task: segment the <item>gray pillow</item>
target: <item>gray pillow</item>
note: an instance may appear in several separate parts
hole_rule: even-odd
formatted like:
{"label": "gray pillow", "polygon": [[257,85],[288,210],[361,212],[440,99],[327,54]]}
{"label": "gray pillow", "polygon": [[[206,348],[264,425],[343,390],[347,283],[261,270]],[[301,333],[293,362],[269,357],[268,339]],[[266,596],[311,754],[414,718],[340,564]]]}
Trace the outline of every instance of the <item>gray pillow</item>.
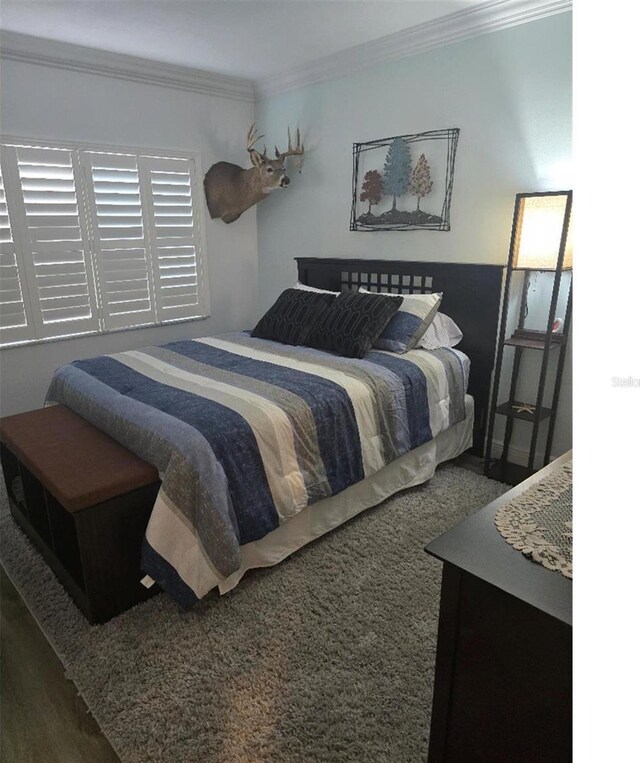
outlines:
{"label": "gray pillow", "polygon": [[[374,344],[374,348],[385,350],[397,353],[404,353],[416,347],[432,322],[437,312],[442,299],[442,293],[432,293],[428,294],[407,294],[403,296],[403,302],[398,311],[392,318]],[[372,293],[361,287],[360,293]],[[386,292],[383,296],[394,296]]]}

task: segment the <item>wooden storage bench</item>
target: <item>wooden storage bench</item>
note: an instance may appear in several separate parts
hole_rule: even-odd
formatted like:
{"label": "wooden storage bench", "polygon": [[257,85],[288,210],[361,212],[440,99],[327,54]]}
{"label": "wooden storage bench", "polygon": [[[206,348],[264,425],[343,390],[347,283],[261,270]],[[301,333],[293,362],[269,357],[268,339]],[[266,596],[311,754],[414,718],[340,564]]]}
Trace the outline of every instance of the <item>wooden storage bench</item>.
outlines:
{"label": "wooden storage bench", "polygon": [[141,583],[140,556],[142,540],[160,484],[157,470],[64,406],[57,405],[0,419],[1,460],[13,517],[31,540],[84,614],[91,623],[102,623],[157,592],[158,586],[147,589]]}

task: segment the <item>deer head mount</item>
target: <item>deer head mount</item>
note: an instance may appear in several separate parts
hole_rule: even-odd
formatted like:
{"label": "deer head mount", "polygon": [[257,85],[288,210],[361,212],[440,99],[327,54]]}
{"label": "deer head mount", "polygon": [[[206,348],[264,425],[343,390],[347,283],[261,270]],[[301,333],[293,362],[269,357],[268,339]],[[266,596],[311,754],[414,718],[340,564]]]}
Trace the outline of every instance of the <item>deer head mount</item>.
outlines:
{"label": "deer head mount", "polygon": [[253,147],[264,135],[256,135],[255,123],[247,134],[247,149],[253,166],[246,170],[235,164],[224,162],[215,163],[205,175],[204,184],[207,205],[212,219],[220,218],[226,223],[233,222],[247,209],[265,198],[275,189],[288,187],[290,180],[286,173],[285,159],[295,155],[297,170],[301,171],[303,165],[304,147],[301,143],[299,130],[296,131],[296,147],[292,146],[290,131],[288,129],[288,149],[281,154],[275,146],[275,159],[268,159],[266,145],[261,153]]}

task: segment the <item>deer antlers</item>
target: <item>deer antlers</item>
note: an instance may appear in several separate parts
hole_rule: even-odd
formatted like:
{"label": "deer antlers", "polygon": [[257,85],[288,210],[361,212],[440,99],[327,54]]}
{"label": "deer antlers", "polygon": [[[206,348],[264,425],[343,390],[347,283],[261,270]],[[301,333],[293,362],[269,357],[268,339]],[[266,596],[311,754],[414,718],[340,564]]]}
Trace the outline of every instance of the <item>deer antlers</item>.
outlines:
{"label": "deer antlers", "polygon": [[296,156],[296,166],[299,172],[301,171],[303,164],[304,146],[301,142],[299,129],[296,130],[296,145],[294,149],[292,146],[290,131],[288,127],[288,147],[287,151],[281,154],[275,145],[275,152],[276,158],[286,158],[290,156]]}
{"label": "deer antlers", "polygon": [[278,150],[277,145],[275,148],[275,153],[277,158],[281,157],[296,156],[300,156],[304,154],[304,147],[301,143],[300,138],[300,133],[298,128],[296,131],[296,146],[294,149],[292,146],[290,133],[290,129],[288,127],[288,150],[281,154]]}
{"label": "deer antlers", "polygon": [[[258,141],[264,137],[264,135],[257,135],[256,125],[253,123],[248,132],[247,137],[247,151],[250,152],[257,149],[252,148]],[[264,145],[262,154],[263,158],[266,158],[266,145]]]}
{"label": "deer antlers", "polygon": [[[276,145],[275,148],[275,155],[277,159],[286,159],[287,157],[296,156],[296,167],[300,173],[303,165],[304,146],[301,142],[299,129],[296,129],[296,147],[292,146],[290,131],[289,126],[287,130],[288,136],[288,147],[287,151],[280,153]],[[263,134],[257,135],[257,130],[254,122],[247,133],[247,151],[251,152],[256,150],[253,146],[265,136]],[[266,160],[266,145],[264,145],[261,156]]]}

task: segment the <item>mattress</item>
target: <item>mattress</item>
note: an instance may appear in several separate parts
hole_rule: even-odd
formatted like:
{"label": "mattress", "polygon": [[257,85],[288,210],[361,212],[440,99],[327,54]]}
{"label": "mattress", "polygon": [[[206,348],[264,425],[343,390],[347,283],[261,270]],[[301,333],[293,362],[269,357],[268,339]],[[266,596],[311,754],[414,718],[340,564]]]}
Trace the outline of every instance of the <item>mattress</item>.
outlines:
{"label": "mattress", "polygon": [[[466,418],[441,432],[433,439],[401,456],[375,474],[348,488],[335,496],[323,499],[305,509],[261,539],[241,546],[240,552],[241,566],[232,575],[214,581],[220,594],[224,594],[236,587],[246,572],[253,569],[276,565],[296,551],[362,512],[378,505],[398,492],[424,483],[434,475],[436,467],[442,463],[455,458],[473,445],[474,403],[472,396],[465,395]],[[430,509],[425,503],[425,512]],[[385,585],[382,578],[380,584]]]}
{"label": "mattress", "polygon": [[64,404],[157,468],[163,480],[142,547],[142,569],[185,607],[194,603],[222,581],[230,579],[243,568],[243,548],[262,540],[307,509],[373,477],[391,464],[468,419],[465,399],[470,363],[464,354],[453,349],[417,350],[401,355],[374,350],[361,359],[352,359],[305,347],[293,347],[237,333],[186,341],[78,361],[56,371],[46,400]]}

